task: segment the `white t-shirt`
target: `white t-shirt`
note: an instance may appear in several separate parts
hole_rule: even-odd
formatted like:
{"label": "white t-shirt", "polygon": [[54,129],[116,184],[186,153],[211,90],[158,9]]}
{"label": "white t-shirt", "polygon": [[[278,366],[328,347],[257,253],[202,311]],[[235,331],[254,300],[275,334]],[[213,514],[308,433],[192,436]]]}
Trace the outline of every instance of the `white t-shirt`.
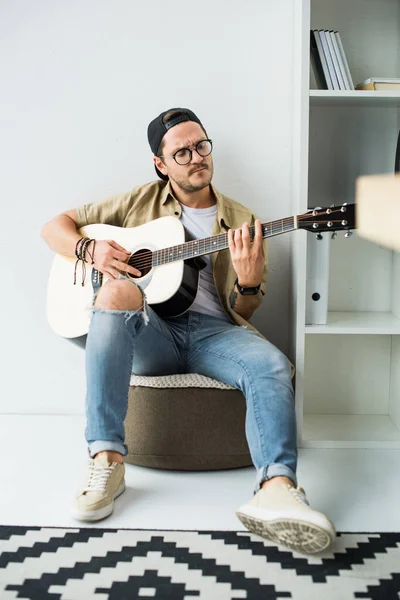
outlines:
{"label": "white t-shirt", "polygon": [[[214,282],[212,268],[211,257],[209,253],[201,257],[207,262],[206,267],[199,272],[199,283],[198,292],[194,301],[189,310],[191,310],[217,317],[226,321],[230,322],[230,319],[221,306]],[[217,204],[206,208],[193,208],[182,205],[182,213],[180,219],[185,228],[194,239],[199,239],[211,236],[217,212]]]}

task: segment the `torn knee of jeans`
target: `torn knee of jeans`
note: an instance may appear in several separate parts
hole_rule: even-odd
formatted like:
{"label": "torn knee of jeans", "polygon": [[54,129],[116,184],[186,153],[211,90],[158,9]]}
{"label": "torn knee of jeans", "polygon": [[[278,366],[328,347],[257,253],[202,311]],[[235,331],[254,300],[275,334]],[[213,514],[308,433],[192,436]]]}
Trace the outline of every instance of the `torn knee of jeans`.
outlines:
{"label": "torn knee of jeans", "polygon": [[142,306],[138,309],[134,311],[130,311],[126,318],[125,323],[126,324],[131,317],[139,312],[140,312],[143,319],[144,324],[147,325],[149,321],[148,308],[147,300],[143,290],[138,289],[142,292],[142,298],[143,302]]}
{"label": "torn knee of jeans", "polygon": [[[129,319],[139,313],[140,313],[143,319],[145,325],[147,325],[149,321],[148,309],[148,305],[146,297],[144,292],[140,287],[136,286],[139,290],[141,292],[143,304],[140,308],[131,310],[127,309],[107,309],[99,308],[95,306],[95,301],[99,290],[93,295],[91,308],[92,312],[96,312],[121,315],[122,313],[125,317],[125,325],[129,320]],[[132,282],[135,286],[134,282]]]}

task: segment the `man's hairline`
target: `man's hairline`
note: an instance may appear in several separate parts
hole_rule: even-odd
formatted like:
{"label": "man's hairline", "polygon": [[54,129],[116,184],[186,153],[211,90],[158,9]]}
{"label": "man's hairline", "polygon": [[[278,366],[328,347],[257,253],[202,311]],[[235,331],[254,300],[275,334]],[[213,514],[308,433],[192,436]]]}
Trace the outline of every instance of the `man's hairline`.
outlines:
{"label": "man's hairline", "polygon": [[[161,159],[164,164],[164,162],[159,154],[161,154],[163,150],[163,146],[165,142],[165,135],[169,132],[167,131],[161,140],[159,147],[155,156]],[[203,126],[199,123],[196,122],[198,121],[190,121],[197,124],[198,124],[202,130],[206,137],[205,139],[209,139],[207,137],[207,133]],[[181,146],[183,147],[176,149],[173,153],[172,151],[171,156],[175,153],[181,149],[185,148],[187,146]],[[189,121],[185,121],[183,122],[187,122]],[[182,123],[177,123],[180,124]],[[203,140],[198,140],[201,141]]]}

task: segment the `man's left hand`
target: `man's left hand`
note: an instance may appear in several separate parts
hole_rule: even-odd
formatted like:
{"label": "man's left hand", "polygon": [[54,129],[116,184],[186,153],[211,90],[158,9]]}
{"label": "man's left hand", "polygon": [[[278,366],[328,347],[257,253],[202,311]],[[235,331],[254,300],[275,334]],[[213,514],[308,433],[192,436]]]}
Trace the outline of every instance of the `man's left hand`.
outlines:
{"label": "man's left hand", "polygon": [[258,218],[255,222],[255,232],[254,241],[251,242],[248,223],[244,223],[242,227],[238,229],[228,231],[228,240],[233,266],[236,272],[239,284],[244,287],[257,287],[261,282],[263,274],[265,259],[261,222]]}

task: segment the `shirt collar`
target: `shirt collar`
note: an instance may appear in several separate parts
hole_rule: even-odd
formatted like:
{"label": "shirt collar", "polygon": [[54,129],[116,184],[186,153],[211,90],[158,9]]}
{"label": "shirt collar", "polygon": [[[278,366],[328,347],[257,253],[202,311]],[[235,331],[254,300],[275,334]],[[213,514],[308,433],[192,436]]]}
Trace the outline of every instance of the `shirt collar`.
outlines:
{"label": "shirt collar", "polygon": [[[217,212],[219,225],[225,230],[229,229],[230,227],[229,221],[225,210],[224,201],[222,196],[218,190],[210,182],[210,188],[216,199],[217,203]],[[168,201],[173,200],[177,201],[173,193],[169,179],[161,193],[161,197],[160,200],[164,206]]]}
{"label": "shirt collar", "polygon": [[227,216],[225,204],[223,197],[219,191],[211,184],[210,184],[212,192],[213,192],[215,197],[217,201],[217,208],[218,222],[221,229],[226,231],[226,230],[230,229],[229,217]]}
{"label": "shirt collar", "polygon": [[163,205],[165,205],[170,198],[175,199],[170,185],[170,181],[168,180],[161,193],[161,197],[160,198]]}

